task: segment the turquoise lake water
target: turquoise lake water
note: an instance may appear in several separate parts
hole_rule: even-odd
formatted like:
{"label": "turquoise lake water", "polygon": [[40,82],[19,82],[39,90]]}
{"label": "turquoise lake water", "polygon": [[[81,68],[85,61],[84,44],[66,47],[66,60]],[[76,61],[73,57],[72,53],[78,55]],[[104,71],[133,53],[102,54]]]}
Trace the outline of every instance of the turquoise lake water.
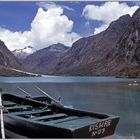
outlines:
{"label": "turquoise lake water", "polygon": [[105,113],[120,116],[120,121],[114,135],[109,138],[140,138],[140,79],[133,79],[109,77],[67,77],[51,76],[46,77],[0,77],[0,87],[2,87],[4,91],[8,92],[22,96],[26,96],[22,92],[17,89],[18,85],[30,93],[34,96],[42,94],[34,88],[34,84],[40,87],[53,97],[56,99],[61,96],[63,105],[70,105],[74,108],[91,111],[96,112]]}

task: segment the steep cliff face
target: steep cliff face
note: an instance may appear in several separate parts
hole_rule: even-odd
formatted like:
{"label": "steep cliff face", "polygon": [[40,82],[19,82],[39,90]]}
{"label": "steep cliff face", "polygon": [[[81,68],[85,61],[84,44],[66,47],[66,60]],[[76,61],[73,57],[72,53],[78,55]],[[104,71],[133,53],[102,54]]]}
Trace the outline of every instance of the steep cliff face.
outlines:
{"label": "steep cliff face", "polygon": [[134,77],[139,75],[140,76],[140,43],[140,9],[138,9],[134,14],[132,17],[131,22],[128,27],[124,34],[121,38],[117,44],[114,60],[115,58],[117,62],[119,60],[121,61],[123,66],[121,70],[120,71],[120,75],[126,75]]}
{"label": "steep cliff face", "polygon": [[19,62],[12,52],[7,48],[3,41],[0,40],[0,76],[37,76],[37,75],[29,73],[22,71],[24,70]]}
{"label": "steep cliff face", "polygon": [[134,14],[132,18],[131,23],[128,27],[124,34],[121,38],[117,45],[117,57],[121,57],[120,58],[124,59],[124,62],[129,65],[133,65],[133,64],[135,65],[140,64],[140,9],[138,9],[135,14]]}
{"label": "steep cliff face", "polygon": [[106,67],[105,64],[106,63],[107,63],[109,57],[109,52],[116,48],[115,47],[117,43],[123,34],[127,27],[130,23],[131,21],[131,17],[128,15],[124,15],[117,20],[111,23],[109,27],[104,31],[96,35],[85,38],[83,38],[77,41],[73,44],[71,49],[61,57],[61,59],[57,65],[54,71],[54,74],[82,75],[99,75],[105,72],[106,70],[102,67]]}
{"label": "steep cliff face", "polygon": [[97,65],[95,73],[100,73],[100,75],[115,75],[123,77],[140,77],[140,9],[138,9],[134,14],[131,19],[129,25],[128,25],[120,39],[118,41],[115,48],[110,51],[105,57],[104,60],[100,61]]}
{"label": "steep cliff face", "polygon": [[23,61],[23,65],[24,67],[27,71],[39,73],[44,74],[50,74],[54,68],[55,68],[57,63],[58,63],[59,59],[62,55],[64,53],[70,48],[68,47],[67,47],[62,44],[58,43],[59,44],[55,44],[48,47],[40,50],[30,55]]}
{"label": "steep cliff face", "polygon": [[8,50],[8,49],[2,40],[1,42],[0,40],[0,65],[8,67],[10,67],[18,69],[22,69],[21,65],[20,64],[16,58],[10,50]]}

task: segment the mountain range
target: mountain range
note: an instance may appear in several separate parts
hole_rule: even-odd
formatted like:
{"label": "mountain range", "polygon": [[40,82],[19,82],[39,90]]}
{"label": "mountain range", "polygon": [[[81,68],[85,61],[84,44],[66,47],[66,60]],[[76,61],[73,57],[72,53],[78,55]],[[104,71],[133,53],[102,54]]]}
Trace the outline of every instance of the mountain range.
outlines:
{"label": "mountain range", "polygon": [[[6,67],[10,67],[33,73],[55,75],[80,75],[85,76],[83,75],[94,76],[110,76],[133,77],[140,77],[140,9],[137,9],[133,16],[127,15],[122,16],[117,20],[112,22],[106,30],[96,35],[94,35],[84,38],[82,38],[73,43],[72,47],[68,47],[62,44],[58,43],[37,51],[28,56],[23,54],[21,50],[14,50],[15,57],[7,48],[1,40],[0,45],[0,65]],[[17,55],[17,52],[20,52],[20,55]],[[22,57],[22,62],[21,60]]]}
{"label": "mountain range", "polygon": [[69,48],[62,44],[58,43],[59,44],[55,44],[43,49],[37,51],[30,55],[25,58],[27,59],[24,59],[22,64],[24,68],[28,71],[36,73],[47,74],[51,74],[52,72],[55,68],[57,64],[60,60],[59,60],[64,53],[66,53]]}
{"label": "mountain range", "polygon": [[110,65],[110,52],[115,49],[117,43],[122,36],[131,20],[131,17],[128,15],[126,15],[119,18],[119,19],[111,23],[109,27],[104,31],[96,35],[91,36],[86,38],[83,38],[75,42],[72,46],[67,53],[65,53],[61,59],[61,60],[57,65],[56,69],[55,69],[54,73],[60,74],[77,75],[114,75],[117,70],[116,67],[114,68],[113,69],[114,65],[113,63],[112,65],[108,67],[108,65]]}

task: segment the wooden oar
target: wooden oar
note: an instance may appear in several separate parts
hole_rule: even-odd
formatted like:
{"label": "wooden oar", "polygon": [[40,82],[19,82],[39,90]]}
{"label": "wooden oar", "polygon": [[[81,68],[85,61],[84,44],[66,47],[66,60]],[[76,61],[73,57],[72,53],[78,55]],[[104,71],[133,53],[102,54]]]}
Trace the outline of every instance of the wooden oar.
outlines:
{"label": "wooden oar", "polygon": [[2,99],[1,93],[0,95],[0,112],[1,126],[1,131],[2,139],[5,139],[5,136],[4,125],[3,112]]}
{"label": "wooden oar", "polygon": [[37,89],[46,96],[53,101],[58,105],[62,107],[64,106],[60,103],[60,102],[56,100],[44,91],[39,87],[35,85],[34,87]]}
{"label": "wooden oar", "polygon": [[27,95],[27,97],[29,97],[30,99],[31,96],[32,95],[21,88],[19,87],[16,88],[18,89]]}

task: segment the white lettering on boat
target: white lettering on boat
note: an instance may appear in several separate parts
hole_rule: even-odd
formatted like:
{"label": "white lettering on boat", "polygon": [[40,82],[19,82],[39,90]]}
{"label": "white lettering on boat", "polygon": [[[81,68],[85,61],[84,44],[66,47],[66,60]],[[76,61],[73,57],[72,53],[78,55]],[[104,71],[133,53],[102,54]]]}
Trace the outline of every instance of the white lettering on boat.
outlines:
{"label": "white lettering on boat", "polygon": [[105,132],[105,128],[101,128],[103,129],[98,129],[97,131],[93,131],[91,135],[93,138],[93,136],[103,134]]}
{"label": "white lettering on boat", "polygon": [[91,132],[91,135],[92,137],[98,135],[103,134],[105,132],[105,128],[110,126],[111,124],[111,120],[107,120],[105,121],[99,122],[95,124],[89,126],[89,132]]}

